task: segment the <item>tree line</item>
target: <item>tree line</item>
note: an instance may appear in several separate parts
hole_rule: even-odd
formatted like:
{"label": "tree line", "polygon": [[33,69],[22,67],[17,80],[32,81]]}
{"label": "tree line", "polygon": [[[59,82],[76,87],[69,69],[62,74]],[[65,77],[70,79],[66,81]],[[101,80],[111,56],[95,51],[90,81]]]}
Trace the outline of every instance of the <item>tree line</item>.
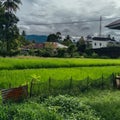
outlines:
{"label": "tree line", "polygon": [[63,39],[62,40],[61,34],[62,33],[58,32],[56,33],[55,33],[48,35],[47,40],[47,42],[57,42],[62,44],[68,47],[67,49],[63,48],[64,49],[58,49],[57,52],[57,57],[78,57],[86,55],[87,57],[87,52],[89,55],[93,53],[90,53],[91,45],[88,43],[86,43],[83,36],[81,36],[77,42],[70,37],[70,35],[68,35]]}

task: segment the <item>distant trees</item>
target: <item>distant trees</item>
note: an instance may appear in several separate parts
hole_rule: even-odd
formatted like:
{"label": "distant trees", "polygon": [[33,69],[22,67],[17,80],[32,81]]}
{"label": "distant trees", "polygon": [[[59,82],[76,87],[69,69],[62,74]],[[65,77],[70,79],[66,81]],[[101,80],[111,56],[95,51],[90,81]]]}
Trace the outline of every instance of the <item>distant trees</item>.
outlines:
{"label": "distant trees", "polygon": [[75,45],[73,44],[71,44],[68,48],[67,50],[70,56],[70,57],[74,57],[74,53],[75,53],[77,49]]}
{"label": "distant trees", "polygon": [[77,43],[76,45],[79,52],[84,53],[86,48],[86,44],[83,36],[81,36],[81,37]]}
{"label": "distant trees", "polygon": [[65,39],[64,39],[62,43],[67,46],[71,46],[69,45],[73,44],[71,40],[71,38],[68,34]]}
{"label": "distant trees", "polygon": [[61,33],[59,32],[55,33],[57,34],[52,34],[48,35],[47,40],[47,42],[56,42],[60,41],[61,37]]}

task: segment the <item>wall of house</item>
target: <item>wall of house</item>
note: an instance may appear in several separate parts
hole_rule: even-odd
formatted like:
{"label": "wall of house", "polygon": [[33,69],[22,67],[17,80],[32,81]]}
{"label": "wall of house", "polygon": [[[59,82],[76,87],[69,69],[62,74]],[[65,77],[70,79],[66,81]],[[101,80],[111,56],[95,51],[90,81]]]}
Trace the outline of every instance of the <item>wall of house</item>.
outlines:
{"label": "wall of house", "polygon": [[100,48],[107,47],[108,43],[108,41],[100,41],[96,40],[98,41],[94,40],[92,42],[92,47],[93,49]]}

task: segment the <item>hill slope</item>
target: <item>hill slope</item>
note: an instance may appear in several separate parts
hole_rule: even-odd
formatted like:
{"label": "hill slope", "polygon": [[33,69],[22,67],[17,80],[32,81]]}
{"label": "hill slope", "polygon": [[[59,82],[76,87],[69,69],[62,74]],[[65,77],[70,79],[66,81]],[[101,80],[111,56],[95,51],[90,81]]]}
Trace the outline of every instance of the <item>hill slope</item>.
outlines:
{"label": "hill slope", "polygon": [[26,35],[26,39],[30,41],[34,41],[33,40],[37,42],[37,43],[41,43],[46,42],[47,38],[47,36],[45,35]]}

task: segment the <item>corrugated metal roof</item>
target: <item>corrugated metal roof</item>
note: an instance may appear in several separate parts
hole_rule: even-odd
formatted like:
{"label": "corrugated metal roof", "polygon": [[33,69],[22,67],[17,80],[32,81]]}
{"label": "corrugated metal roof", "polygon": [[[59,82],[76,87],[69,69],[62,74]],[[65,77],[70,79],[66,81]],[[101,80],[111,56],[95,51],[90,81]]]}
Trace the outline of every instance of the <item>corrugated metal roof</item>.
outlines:
{"label": "corrugated metal roof", "polygon": [[106,27],[110,28],[111,29],[120,29],[120,19],[118,20],[117,20],[105,26]]}
{"label": "corrugated metal roof", "polygon": [[91,39],[98,41],[116,41],[114,39],[102,37],[94,37]]}

